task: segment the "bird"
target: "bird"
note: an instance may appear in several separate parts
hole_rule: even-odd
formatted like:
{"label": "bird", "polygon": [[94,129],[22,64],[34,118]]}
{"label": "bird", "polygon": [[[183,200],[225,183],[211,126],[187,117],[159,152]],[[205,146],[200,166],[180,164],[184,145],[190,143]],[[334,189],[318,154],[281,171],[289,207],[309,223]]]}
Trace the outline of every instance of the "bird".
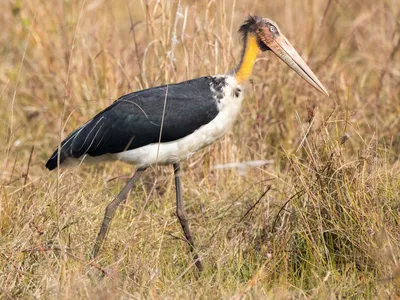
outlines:
{"label": "bird", "polygon": [[70,134],[59,144],[46,164],[47,169],[52,170],[62,166],[85,162],[94,163],[101,161],[122,161],[135,166],[136,170],[125,186],[112,202],[106,208],[103,221],[92,250],[92,259],[97,257],[105,239],[111,222],[119,205],[123,202],[134,185],[146,169],[154,165],[173,165],[176,191],[176,213],[196,266],[199,271],[203,270],[202,262],[196,250],[183,203],[180,177],[181,173],[180,163],[207,146],[219,141],[228,131],[235,121],[240,110],[246,86],[257,58],[264,52],[272,52],[277,56],[314,88],[325,96],[329,96],[328,92],[283,34],[275,22],[267,18],[249,15],[241,25],[238,31],[242,45],[241,59],[235,69],[225,74],[201,77],[174,84],[168,84],[134,92],[122,96]]}

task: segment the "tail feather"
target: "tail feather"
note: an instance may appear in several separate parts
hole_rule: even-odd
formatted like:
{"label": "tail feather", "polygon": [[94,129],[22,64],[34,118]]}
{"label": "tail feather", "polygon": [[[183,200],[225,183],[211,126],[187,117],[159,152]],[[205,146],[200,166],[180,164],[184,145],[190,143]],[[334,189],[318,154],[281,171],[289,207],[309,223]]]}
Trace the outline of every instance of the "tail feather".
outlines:
{"label": "tail feather", "polygon": [[[47,161],[46,165],[45,165],[47,169],[52,170],[56,168],[58,164],[58,149],[56,149],[51,158]],[[65,160],[66,156],[61,153],[60,158],[60,164]]]}
{"label": "tail feather", "polygon": [[77,134],[86,124],[83,125],[71,133],[61,144],[61,148],[57,147],[52,155],[45,165],[47,169],[52,170],[56,168],[57,168],[58,164],[62,164],[65,160],[66,159],[70,157],[74,157],[73,154],[73,143]]}
{"label": "tail feather", "polygon": [[60,152],[58,146],[46,164],[46,168],[50,170],[57,168],[58,164],[62,164],[66,158],[70,157],[71,151],[71,147],[73,138],[69,139],[67,139],[61,143],[61,147]]}

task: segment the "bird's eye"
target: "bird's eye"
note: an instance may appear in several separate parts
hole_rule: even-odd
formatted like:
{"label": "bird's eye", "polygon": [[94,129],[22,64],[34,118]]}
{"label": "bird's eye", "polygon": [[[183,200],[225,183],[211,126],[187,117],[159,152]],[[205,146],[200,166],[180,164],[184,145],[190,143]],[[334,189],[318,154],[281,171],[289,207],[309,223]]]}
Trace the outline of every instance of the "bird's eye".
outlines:
{"label": "bird's eye", "polygon": [[276,27],[272,26],[269,27],[271,28],[269,28],[271,32],[276,32],[276,30],[277,32]]}

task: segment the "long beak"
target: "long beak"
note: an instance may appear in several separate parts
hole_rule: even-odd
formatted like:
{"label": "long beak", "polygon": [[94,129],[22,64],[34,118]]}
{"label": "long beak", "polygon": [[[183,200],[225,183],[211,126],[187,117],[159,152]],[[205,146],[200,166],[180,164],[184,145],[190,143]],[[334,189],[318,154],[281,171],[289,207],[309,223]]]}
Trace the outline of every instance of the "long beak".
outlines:
{"label": "long beak", "polygon": [[307,82],[320,92],[326,96],[329,96],[329,94],[322,84],[300,56],[294,48],[286,38],[281,33],[280,36],[272,40],[267,46],[282,60]]}

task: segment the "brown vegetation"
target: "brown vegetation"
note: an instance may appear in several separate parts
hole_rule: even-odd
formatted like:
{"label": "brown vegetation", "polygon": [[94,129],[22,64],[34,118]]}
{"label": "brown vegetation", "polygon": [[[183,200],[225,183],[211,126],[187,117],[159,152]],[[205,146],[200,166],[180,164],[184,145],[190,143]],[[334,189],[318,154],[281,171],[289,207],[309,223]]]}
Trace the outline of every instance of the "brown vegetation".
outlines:
{"label": "brown vegetation", "polygon": [[[0,251],[0,298],[114,299],[119,298],[299,298],[394,298],[399,295],[400,222],[400,155],[400,4],[398,0],[353,1],[335,0],[284,1],[182,0],[179,12],[178,1],[30,0],[0,1],[0,138],[1,142]],[[191,217],[191,226],[205,269],[198,279],[176,218],[172,168],[155,168],[147,172],[115,219],[101,254],[94,262],[88,259],[106,206],[124,183],[125,179],[109,181],[113,177],[131,174],[132,167],[120,163],[86,166],[49,173],[43,164],[62,137],[125,93],[169,82],[177,82],[204,75],[223,73],[236,66],[241,48],[235,31],[249,13],[269,17],[278,23],[282,31],[307,61],[331,95],[328,99],[317,93],[272,54],[266,53],[257,62],[238,122],[221,142],[202,151],[183,164],[183,185],[187,211]],[[217,164],[272,159],[270,164],[244,169],[213,169]]]}

